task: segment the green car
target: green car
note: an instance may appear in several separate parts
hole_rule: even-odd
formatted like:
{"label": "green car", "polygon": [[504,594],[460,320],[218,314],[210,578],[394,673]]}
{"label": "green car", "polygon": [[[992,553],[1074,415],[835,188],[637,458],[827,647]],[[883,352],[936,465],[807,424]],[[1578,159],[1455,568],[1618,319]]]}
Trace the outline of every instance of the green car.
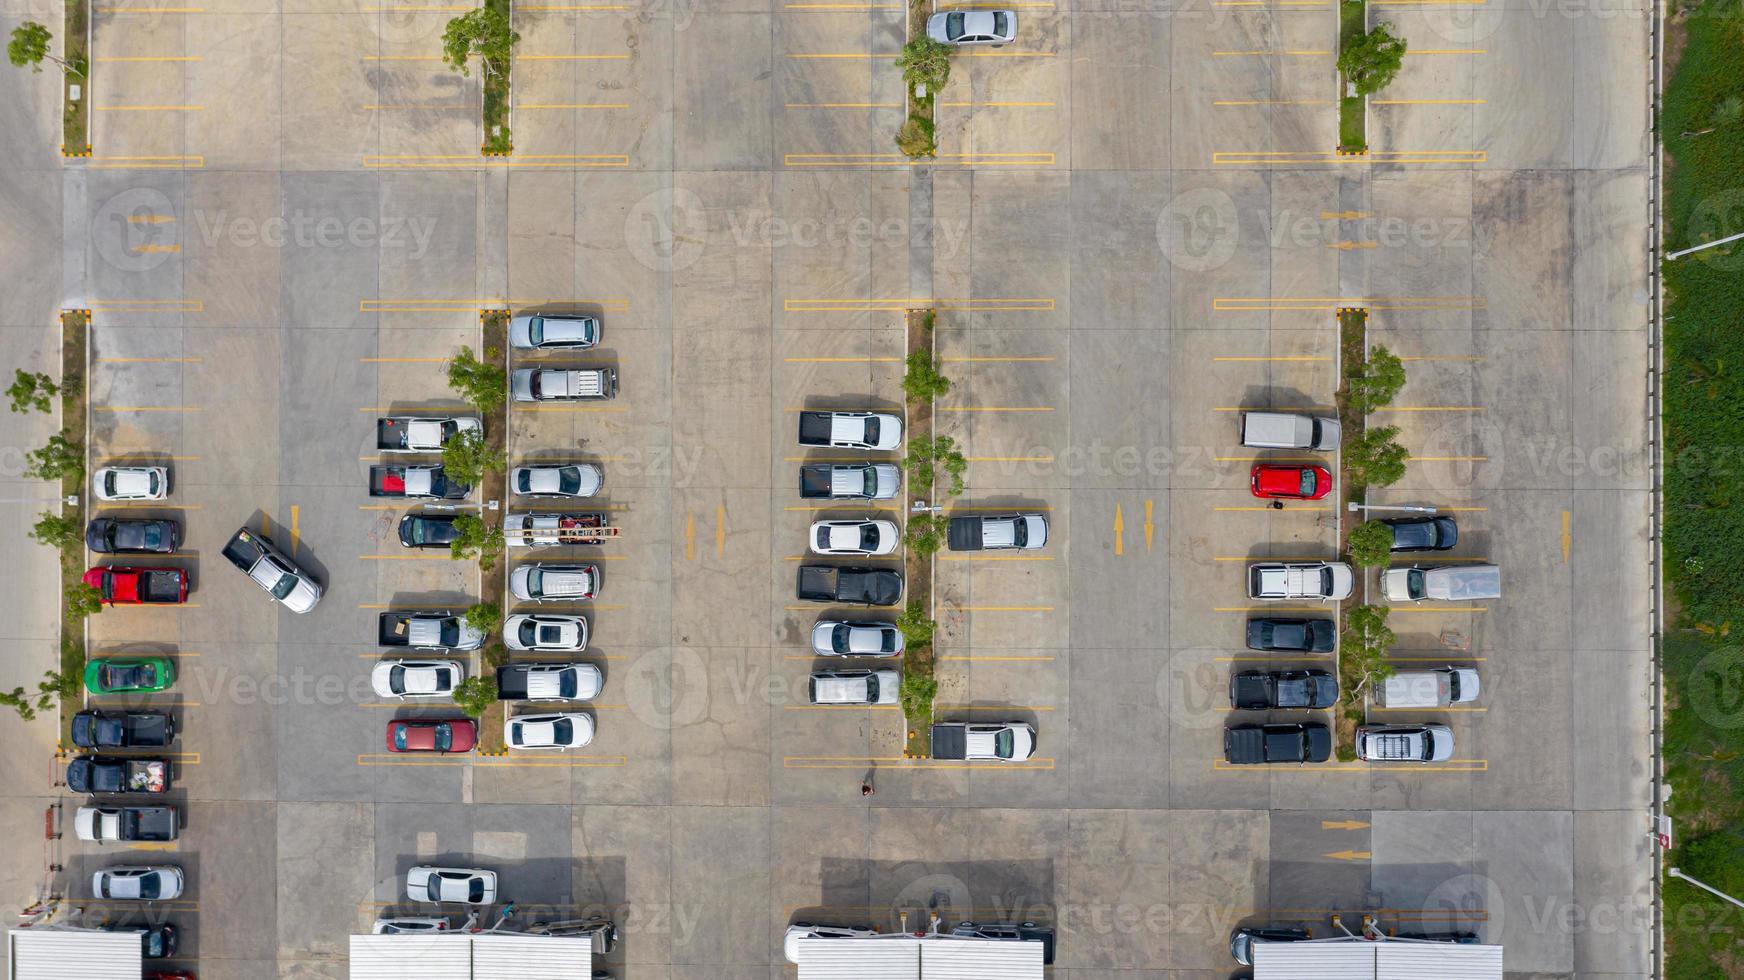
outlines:
{"label": "green car", "polygon": [[88,691],[97,694],[162,691],[171,686],[175,678],[175,669],[170,660],[162,657],[141,658],[100,658],[90,661],[85,669],[84,681]]}

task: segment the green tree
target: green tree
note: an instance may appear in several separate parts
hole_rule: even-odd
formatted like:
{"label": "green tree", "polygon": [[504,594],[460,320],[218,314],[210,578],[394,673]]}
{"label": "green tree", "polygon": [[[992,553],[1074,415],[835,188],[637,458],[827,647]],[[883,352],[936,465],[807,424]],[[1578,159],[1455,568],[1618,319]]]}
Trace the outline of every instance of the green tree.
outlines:
{"label": "green tree", "polygon": [[501,352],[494,348],[487,350],[488,363],[479,360],[470,347],[462,347],[458,355],[447,364],[448,385],[481,412],[488,413],[506,403],[508,395],[507,379],[503,371],[494,364]]}
{"label": "green tree", "polygon": [[905,532],[907,543],[910,549],[923,556],[930,556],[935,553],[943,546],[945,533],[948,526],[948,520],[941,515],[917,514],[910,517]]}
{"label": "green tree", "polygon": [[1361,604],[1349,609],[1339,652],[1339,665],[1346,697],[1353,702],[1365,687],[1382,681],[1394,674],[1394,667],[1385,656],[1397,638],[1387,624],[1390,607]]}
{"label": "green tree", "polygon": [[900,700],[905,716],[918,724],[930,718],[937,691],[937,679],[930,674],[923,674],[919,672],[905,671],[902,678],[900,689]]}
{"label": "green tree", "polygon": [[1349,539],[1350,556],[1353,563],[1361,567],[1384,566],[1390,562],[1393,531],[1390,526],[1379,520],[1368,520],[1352,530]]}
{"label": "green tree", "polygon": [[66,587],[65,593],[68,614],[79,619],[102,612],[102,595],[98,589],[82,582],[75,582]]}
{"label": "green tree", "polygon": [[937,630],[937,622],[927,616],[927,612],[919,599],[910,599],[904,610],[896,619],[896,625],[903,634],[905,648],[911,651],[926,646],[932,642]]}
{"label": "green tree", "polygon": [[954,497],[963,493],[967,461],[950,437],[911,438],[905,464],[910,476],[911,490],[924,493],[932,491],[937,481],[937,469],[942,467],[951,480],[949,494]]}
{"label": "green tree", "polygon": [[1359,437],[1349,442],[1344,448],[1343,461],[1351,476],[1352,492],[1359,495],[1370,486],[1389,486],[1403,477],[1409,457],[1409,452],[1395,441],[1399,431],[1396,426],[1384,426],[1368,429]]}
{"label": "green tree", "polygon": [[77,521],[51,512],[43,512],[29,533],[30,537],[38,542],[56,549],[77,547],[83,542],[82,529]]}
{"label": "green tree", "polygon": [[514,45],[520,41],[520,35],[513,30],[506,12],[494,6],[486,5],[449,20],[443,35],[443,60],[464,75],[469,75],[467,60],[474,55],[481,56],[487,74],[499,74],[511,56]]}
{"label": "green tree", "polygon": [[481,602],[470,607],[464,614],[463,619],[467,626],[491,636],[501,629],[503,621],[503,612],[500,604],[495,602]]}
{"label": "green tree", "polygon": [[1394,35],[1386,24],[1379,24],[1361,37],[1342,48],[1337,60],[1337,67],[1346,79],[1354,84],[1358,95],[1370,95],[1386,87],[1399,72],[1407,47],[1405,40]]}
{"label": "green tree", "polygon": [[455,520],[456,539],[451,543],[451,557],[455,560],[466,560],[476,556],[481,568],[487,571],[493,567],[501,556],[505,546],[502,528],[487,522],[477,515],[461,514]]}
{"label": "green tree", "polygon": [[483,478],[487,471],[502,472],[508,468],[506,454],[503,450],[491,448],[481,431],[472,430],[460,432],[445,441],[442,452],[442,463],[445,474],[449,479],[476,486]]}
{"label": "green tree", "polygon": [[1377,344],[1369,352],[1366,362],[1351,375],[1348,384],[1348,395],[1351,407],[1360,413],[1367,414],[1378,408],[1390,405],[1406,380],[1406,373],[1401,359],[1383,346]]}
{"label": "green tree", "polygon": [[27,454],[26,475],[46,480],[57,480],[67,476],[82,480],[85,471],[82,445],[69,439],[64,432],[51,437],[46,445]]}
{"label": "green tree", "polygon": [[49,50],[52,33],[41,23],[26,21],[15,28],[8,44],[8,58],[12,65],[19,67],[30,67],[36,72],[41,72],[41,62],[46,59],[60,65],[65,72],[80,76],[84,75],[83,68],[52,55]]}
{"label": "green tree", "polygon": [[32,410],[46,413],[52,410],[52,398],[61,391],[48,375],[16,369],[14,383],[4,391],[11,401],[11,410],[16,413],[24,413]]}
{"label": "green tree", "polygon": [[948,392],[952,382],[940,372],[929,351],[917,350],[908,354],[906,371],[902,385],[909,399],[920,401],[930,401]]}
{"label": "green tree", "polygon": [[932,120],[918,115],[910,115],[902,124],[895,139],[896,143],[901,151],[910,158],[929,158],[935,156],[937,151],[936,138],[936,126]]}
{"label": "green tree", "polygon": [[895,63],[901,69],[911,94],[917,85],[924,85],[926,89],[926,99],[931,100],[939,93],[947,82],[950,74],[951,47],[927,37],[920,37],[907,42]]}
{"label": "green tree", "polygon": [[465,680],[455,687],[452,696],[453,703],[468,716],[476,719],[481,717],[484,713],[497,698],[497,687],[493,676],[475,676]]}

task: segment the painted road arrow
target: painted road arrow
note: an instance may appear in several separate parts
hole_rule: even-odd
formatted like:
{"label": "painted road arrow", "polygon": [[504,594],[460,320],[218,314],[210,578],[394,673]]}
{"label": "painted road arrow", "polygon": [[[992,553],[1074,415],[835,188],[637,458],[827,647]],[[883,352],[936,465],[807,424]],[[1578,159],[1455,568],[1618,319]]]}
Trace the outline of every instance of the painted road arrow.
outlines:
{"label": "painted road arrow", "polygon": [[1148,498],[1145,502],[1145,519],[1144,523],[1145,547],[1147,553],[1151,551],[1155,525],[1153,521],[1153,500]]}
{"label": "painted road arrow", "polygon": [[1341,851],[1328,853],[1322,856],[1337,860],[1354,861],[1369,860],[1373,857],[1370,851],[1355,851],[1345,850]]}
{"label": "painted road arrow", "polygon": [[1321,820],[1321,830],[1354,830],[1367,829],[1372,825],[1368,822],[1357,820]]}
{"label": "painted road arrow", "polygon": [[1123,515],[1121,507],[1117,502],[1114,518],[1113,528],[1114,534],[1114,555],[1121,556],[1124,552],[1123,538],[1124,526]]}

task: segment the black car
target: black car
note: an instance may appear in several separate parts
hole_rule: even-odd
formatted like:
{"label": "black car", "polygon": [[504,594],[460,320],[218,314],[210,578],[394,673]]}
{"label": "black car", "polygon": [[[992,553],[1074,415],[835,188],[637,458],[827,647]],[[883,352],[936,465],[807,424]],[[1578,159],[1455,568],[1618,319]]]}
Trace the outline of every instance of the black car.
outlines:
{"label": "black car", "polygon": [[408,548],[447,548],[459,537],[455,525],[456,517],[451,515],[408,514],[399,522],[398,533],[401,544]]}
{"label": "black car", "polygon": [[1330,653],[1334,648],[1337,630],[1335,622],[1330,619],[1258,618],[1247,621],[1247,649],[1259,651],[1279,651],[1305,653]]}
{"label": "black car", "polygon": [[1252,948],[1255,942],[1294,942],[1312,939],[1312,931],[1292,928],[1263,928],[1239,927],[1232,931],[1230,942],[1230,953],[1237,963],[1243,966],[1252,966]]}
{"label": "black car", "polygon": [[133,553],[168,554],[177,550],[181,539],[179,522],[165,519],[123,519],[97,518],[88,523],[86,537],[87,546],[90,551],[101,554]]}
{"label": "black car", "polygon": [[143,959],[160,959],[175,956],[179,945],[179,934],[175,926],[167,923],[154,926],[110,924],[101,927],[105,932],[136,933],[141,937]]}
{"label": "black car", "polygon": [[1455,547],[1458,540],[1457,524],[1453,518],[1444,516],[1417,517],[1388,519],[1382,522],[1393,530],[1392,552],[1446,551]]}
{"label": "black car", "polygon": [[963,921],[956,924],[949,933],[954,936],[1000,940],[1029,940],[1040,941],[1043,945],[1043,965],[1052,965],[1054,961],[1055,930],[1051,928],[1038,927],[1035,922],[1014,923],[978,923],[971,921]]}
{"label": "black car", "polygon": [[1227,727],[1224,733],[1225,762],[1232,765],[1323,763],[1332,756],[1332,733],[1325,724],[1292,724],[1238,725]]}
{"label": "black car", "polygon": [[1254,671],[1234,672],[1230,684],[1230,704],[1238,710],[1299,709],[1320,709],[1332,707],[1338,696],[1338,682],[1330,672],[1323,670]]}

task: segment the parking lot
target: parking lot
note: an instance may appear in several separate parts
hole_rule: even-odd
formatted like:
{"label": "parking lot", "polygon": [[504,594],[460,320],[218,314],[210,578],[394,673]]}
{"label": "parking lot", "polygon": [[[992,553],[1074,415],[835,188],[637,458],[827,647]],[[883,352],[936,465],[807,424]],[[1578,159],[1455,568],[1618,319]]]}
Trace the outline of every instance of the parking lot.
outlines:
{"label": "parking lot", "polygon": [[[786,976],[778,941],[789,921],[898,924],[898,915],[1051,922],[1061,931],[1056,977],[1227,976],[1234,924],[1311,925],[1368,908],[1405,931],[1473,931],[1505,946],[1510,975],[1645,976],[1648,972],[1648,551],[1645,20],[1506,4],[1376,2],[1413,47],[1398,81],[1371,107],[1369,163],[1337,160],[1332,4],[1236,2],[1165,11],[1127,3],[1019,3],[1019,41],[958,60],[939,102],[939,164],[907,167],[890,140],[903,115],[900,4],[517,5],[513,158],[478,158],[478,85],[438,61],[445,7],[305,3],[146,13],[98,5],[92,164],[10,147],[0,193],[21,219],[0,234],[9,267],[36,270],[1,304],[9,364],[55,364],[58,309],[93,310],[89,461],[169,465],[173,496],[126,511],[181,519],[194,595],[176,610],[109,609],[92,620],[91,652],[172,655],[181,676],[172,691],[124,701],[174,709],[184,837],[164,854],[66,846],[68,892],[118,858],[181,863],[193,887],[168,913],[202,978],[345,977],[346,937],[404,901],[404,870],[422,862],[494,867],[527,921],[609,912],[624,936],[605,966],[622,978]],[[481,309],[584,303],[603,310],[604,343],[584,356],[516,353],[514,362],[616,367],[616,400],[509,410],[510,461],[594,461],[605,473],[600,503],[624,534],[603,547],[588,657],[605,671],[594,743],[574,753],[406,761],[381,745],[389,718],[450,713],[379,702],[367,684],[379,610],[467,606],[481,586],[475,565],[401,550],[394,529],[406,508],[367,497],[376,415],[467,410],[444,382],[443,361],[478,338]],[[1485,692],[1475,707],[1399,718],[1450,724],[1458,750],[1447,764],[1235,768],[1221,762],[1229,671],[1276,662],[1242,648],[1249,560],[1335,556],[1334,498],[1272,510],[1249,494],[1238,412],[1330,408],[1339,382],[1336,309],[1368,308],[1371,339],[1405,358],[1409,382],[1376,422],[1397,425],[1414,462],[1370,503],[1434,505],[1460,522],[1460,558],[1503,566],[1501,600],[1396,608],[1398,664],[1475,664]],[[948,392],[934,419],[969,460],[962,508],[1046,513],[1053,530],[1046,550],[996,558],[941,552],[935,571],[940,717],[1034,723],[1036,757],[1002,768],[906,759],[901,710],[808,706],[809,628],[824,609],[793,597],[809,522],[896,508],[819,506],[797,496],[797,466],[834,457],[795,445],[799,409],[901,409],[905,308],[930,301]],[[24,541],[0,580],[21,597],[4,682],[31,684],[53,660],[52,555]],[[327,587],[314,613],[286,614],[217,554],[241,524],[264,530]],[[7,720],[6,826],[30,833],[49,799],[54,722]],[[1,78],[25,132],[59,109],[17,72]],[[15,541],[54,492],[6,471]],[[53,429],[38,417],[9,416],[7,444],[31,449]],[[4,869],[19,895],[43,877],[33,848]]]}

